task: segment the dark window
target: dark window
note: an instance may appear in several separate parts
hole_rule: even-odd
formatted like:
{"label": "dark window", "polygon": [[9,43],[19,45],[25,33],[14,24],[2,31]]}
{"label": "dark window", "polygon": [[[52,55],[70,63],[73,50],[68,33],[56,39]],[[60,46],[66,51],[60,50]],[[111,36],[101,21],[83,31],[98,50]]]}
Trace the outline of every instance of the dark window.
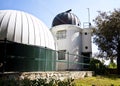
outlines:
{"label": "dark window", "polygon": [[85,32],[85,35],[87,35],[87,32]]}
{"label": "dark window", "polygon": [[88,49],[88,46],[85,46],[85,49]]}
{"label": "dark window", "polygon": [[66,52],[66,50],[62,50],[58,51],[58,60],[65,60]]}

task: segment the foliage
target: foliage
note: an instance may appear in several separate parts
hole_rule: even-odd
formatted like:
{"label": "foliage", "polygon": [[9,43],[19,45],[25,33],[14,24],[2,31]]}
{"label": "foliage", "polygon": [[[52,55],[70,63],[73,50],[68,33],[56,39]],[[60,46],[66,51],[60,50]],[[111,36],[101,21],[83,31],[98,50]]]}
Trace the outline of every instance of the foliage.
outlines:
{"label": "foliage", "polygon": [[100,12],[99,10],[99,15],[95,18],[94,23],[95,21],[96,28],[94,30],[94,43],[96,43],[97,44],[100,51],[100,56],[103,57],[108,57],[112,60],[110,61],[113,62],[113,59],[117,57],[117,67],[119,71],[120,67],[120,9],[116,9],[112,12]]}
{"label": "foliage", "polygon": [[75,86],[73,82],[74,80],[75,79],[70,79],[72,78],[63,81],[59,80],[56,80],[51,78],[50,80],[44,79],[38,78],[40,79],[31,80],[27,78],[20,80],[11,79],[13,80],[1,79],[0,80],[0,86]]}
{"label": "foliage", "polygon": [[108,66],[108,68],[112,69],[116,69],[117,68],[117,64],[116,66],[115,62],[110,62]]}
{"label": "foliage", "polygon": [[107,73],[107,69],[105,65],[99,60],[98,59],[94,59],[92,58],[90,62],[90,70],[94,71],[96,75],[97,74],[98,74],[102,75]]}
{"label": "foliage", "polygon": [[14,79],[9,80],[7,79],[0,78],[0,86],[19,86],[19,81]]}
{"label": "foliage", "polygon": [[97,28],[94,30],[94,36],[95,34],[94,41],[98,46],[100,51],[101,50],[103,53],[105,52],[106,54],[101,54],[109,57],[114,56],[118,55],[117,54],[117,49],[120,42],[120,10],[115,10],[115,11],[111,13],[110,11],[108,15],[106,12],[99,12],[99,14],[94,21],[96,25]]}

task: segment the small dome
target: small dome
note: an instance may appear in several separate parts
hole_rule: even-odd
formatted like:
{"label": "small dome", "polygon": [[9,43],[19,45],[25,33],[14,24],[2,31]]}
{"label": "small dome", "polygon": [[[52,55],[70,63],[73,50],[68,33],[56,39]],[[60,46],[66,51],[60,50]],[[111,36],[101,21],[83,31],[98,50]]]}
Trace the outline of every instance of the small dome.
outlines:
{"label": "small dome", "polygon": [[47,28],[45,24],[43,24],[40,20],[33,16],[27,13],[19,11],[11,10],[0,10],[0,40],[4,40],[6,38],[7,40],[15,42],[20,43],[31,45],[33,45],[45,47],[52,49],[55,49],[54,40],[52,35],[48,28]]}
{"label": "small dome", "polygon": [[71,13],[70,14],[71,8],[70,10],[63,12],[57,15],[54,19],[52,23],[52,27],[53,26],[64,24],[70,24],[80,26],[80,20],[79,19],[75,14]]}

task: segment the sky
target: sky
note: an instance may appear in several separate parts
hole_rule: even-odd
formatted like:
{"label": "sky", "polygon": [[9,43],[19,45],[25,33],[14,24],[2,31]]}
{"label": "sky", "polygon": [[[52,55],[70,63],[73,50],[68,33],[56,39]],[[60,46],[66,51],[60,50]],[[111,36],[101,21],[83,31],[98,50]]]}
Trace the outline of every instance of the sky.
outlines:
{"label": "sky", "polygon": [[[83,27],[83,23],[85,22],[88,22],[88,7],[89,9],[90,17],[90,21],[94,27],[94,25],[93,18],[94,20],[97,15],[98,15],[98,11],[106,12],[110,11],[114,11],[112,10],[120,8],[120,0],[0,0],[0,10],[18,10],[26,12],[31,14],[38,18],[44,23],[46,24],[46,26],[50,28],[53,20],[56,15],[67,10],[72,9],[72,13],[73,13],[77,16],[78,16],[81,22],[81,27]],[[92,43],[92,49],[93,53],[98,52],[98,50],[95,44]]]}

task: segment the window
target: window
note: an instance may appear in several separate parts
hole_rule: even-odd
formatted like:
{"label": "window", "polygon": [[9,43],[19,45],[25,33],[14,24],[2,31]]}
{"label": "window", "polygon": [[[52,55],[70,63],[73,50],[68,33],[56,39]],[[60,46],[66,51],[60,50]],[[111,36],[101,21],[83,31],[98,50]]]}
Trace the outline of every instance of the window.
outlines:
{"label": "window", "polygon": [[87,35],[87,32],[85,32],[85,35]]}
{"label": "window", "polygon": [[62,31],[58,31],[56,35],[57,39],[65,39],[66,37],[66,30],[60,30]]}
{"label": "window", "polygon": [[88,46],[85,46],[85,49],[88,49]]}
{"label": "window", "polygon": [[66,50],[62,50],[58,51],[58,60],[65,60],[66,52]]}

